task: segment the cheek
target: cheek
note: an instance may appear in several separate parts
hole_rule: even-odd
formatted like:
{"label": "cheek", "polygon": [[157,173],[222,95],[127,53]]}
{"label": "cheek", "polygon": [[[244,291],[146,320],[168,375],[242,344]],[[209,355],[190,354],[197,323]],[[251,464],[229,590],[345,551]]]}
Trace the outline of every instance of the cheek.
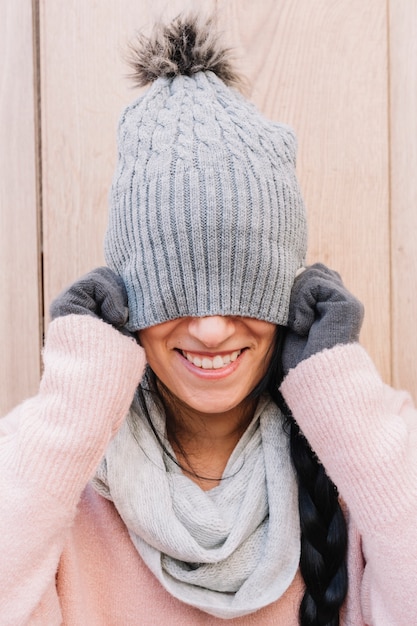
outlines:
{"label": "cheek", "polygon": [[269,362],[267,359],[263,359],[252,367],[245,380],[246,380],[247,393],[250,393],[262,380],[265,376],[268,370],[268,366]]}
{"label": "cheek", "polygon": [[147,358],[147,362],[154,373],[168,389],[172,390],[176,380],[175,353],[172,353],[159,347],[152,346],[152,343],[147,350],[145,345],[144,347]]}
{"label": "cheek", "polygon": [[140,344],[145,351],[147,362],[152,370],[156,373],[156,369],[160,369],[161,365],[163,362],[162,354],[158,342],[152,340],[152,338],[148,338],[145,332],[141,331],[138,335],[138,339]]}
{"label": "cheek", "polygon": [[147,361],[152,370],[159,376],[159,372],[163,372],[164,368],[164,364],[166,364],[166,360],[163,356],[162,351],[156,347],[151,345],[144,345],[145,352],[147,357]]}
{"label": "cheek", "polygon": [[273,353],[274,351],[269,343],[265,348],[265,350],[256,358],[256,362],[253,363],[251,368],[249,368],[250,372],[250,384],[252,389],[258,385],[267,374],[272,362]]}

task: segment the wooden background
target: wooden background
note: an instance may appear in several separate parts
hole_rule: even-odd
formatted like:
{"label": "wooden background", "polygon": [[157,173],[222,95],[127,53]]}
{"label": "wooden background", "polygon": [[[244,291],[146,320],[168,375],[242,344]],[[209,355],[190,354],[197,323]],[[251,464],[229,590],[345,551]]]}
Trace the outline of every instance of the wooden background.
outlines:
{"label": "wooden background", "polygon": [[299,138],[298,171],[310,218],[309,261],[321,260],[341,272],[348,286],[366,303],[366,318],[362,339],[386,381],[417,394],[417,335],[414,322],[416,316],[417,226],[417,1],[408,0],[202,0],[191,3],[177,0],[0,0],[0,343],[0,414],[37,390],[41,368],[40,351],[51,299],[68,283],[103,261],[102,243],[107,219],[107,197],[116,157],[115,132],[121,108],[138,95],[126,78],[127,69],[123,56],[137,29],[148,29],[156,17],[174,15],[184,8],[216,9],[218,19],[251,86],[250,97],[268,117],[292,124]]}

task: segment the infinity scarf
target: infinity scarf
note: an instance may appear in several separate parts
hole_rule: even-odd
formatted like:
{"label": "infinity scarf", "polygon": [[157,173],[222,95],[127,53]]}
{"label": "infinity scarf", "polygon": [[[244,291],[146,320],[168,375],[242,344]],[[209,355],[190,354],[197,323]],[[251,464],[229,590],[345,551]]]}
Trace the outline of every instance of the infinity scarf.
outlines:
{"label": "infinity scarf", "polygon": [[275,404],[267,398],[262,398],[252,421],[231,455],[219,485],[205,492],[184,474],[162,449],[144,413],[143,400],[154,426],[169,452],[175,455],[165,436],[165,417],[150,390],[144,388],[142,401],[137,394],[127,418],[109,446],[94,478],[93,485],[100,494],[113,502],[127,528],[133,543],[141,557],[166,590],[177,599],[219,618],[234,618],[254,612],[278,599],[290,585],[299,566],[300,540],[297,488],[290,457],[288,437],[283,430],[283,417]]}

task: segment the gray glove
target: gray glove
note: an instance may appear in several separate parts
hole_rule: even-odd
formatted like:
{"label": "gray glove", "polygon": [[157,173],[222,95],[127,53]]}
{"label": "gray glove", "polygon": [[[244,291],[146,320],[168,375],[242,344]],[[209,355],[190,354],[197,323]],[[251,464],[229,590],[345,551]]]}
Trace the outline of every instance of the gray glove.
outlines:
{"label": "gray glove", "polygon": [[101,319],[128,335],[129,333],[123,329],[128,319],[127,295],[123,280],[107,267],[99,267],[83,276],[62,292],[51,304],[50,313],[52,320],[58,317],[72,314],[83,315],[90,315]]}
{"label": "gray glove", "polygon": [[282,359],[283,370],[285,374],[300,362],[325,349],[331,348],[338,344],[345,344],[358,341],[364,314],[364,306],[345,287],[338,273],[329,269],[325,265],[317,263],[304,270],[295,280],[291,295],[289,312],[288,329],[283,348]]}

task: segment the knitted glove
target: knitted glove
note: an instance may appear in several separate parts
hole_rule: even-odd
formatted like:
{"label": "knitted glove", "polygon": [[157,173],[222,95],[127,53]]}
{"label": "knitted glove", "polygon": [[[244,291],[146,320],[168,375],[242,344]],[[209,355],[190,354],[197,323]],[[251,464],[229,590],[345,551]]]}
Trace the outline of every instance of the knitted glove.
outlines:
{"label": "knitted glove", "polygon": [[295,280],[291,295],[289,312],[288,329],[284,344],[282,356],[283,369],[285,374],[300,362],[325,349],[331,348],[338,344],[344,344],[358,341],[364,313],[363,305],[346,289],[338,273],[329,269],[322,264],[317,263],[304,270]]}
{"label": "knitted glove", "polygon": [[99,267],[83,276],[62,292],[51,304],[50,313],[52,320],[62,316],[73,314],[82,315],[90,315],[101,319],[127,334],[123,328],[128,318],[127,295],[123,280],[107,267]]}

